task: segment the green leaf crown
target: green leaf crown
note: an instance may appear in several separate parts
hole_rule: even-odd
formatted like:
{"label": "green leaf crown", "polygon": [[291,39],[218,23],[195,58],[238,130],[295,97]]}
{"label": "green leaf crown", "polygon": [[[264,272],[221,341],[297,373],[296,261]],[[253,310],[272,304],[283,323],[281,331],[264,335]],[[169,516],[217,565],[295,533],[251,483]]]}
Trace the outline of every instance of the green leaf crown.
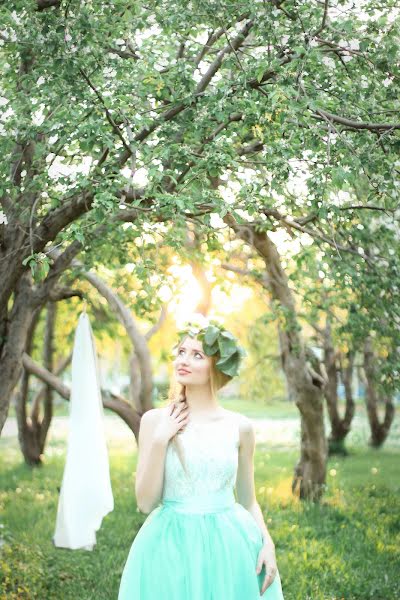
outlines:
{"label": "green leaf crown", "polygon": [[209,356],[218,355],[219,358],[215,365],[217,369],[228,376],[233,377],[237,375],[242,359],[246,354],[245,350],[239,345],[237,340],[232,333],[223,328],[217,321],[213,320],[206,322],[203,316],[201,322],[197,322],[192,319],[186,322],[178,332],[179,340],[178,346],[188,334],[191,338],[196,338],[202,342],[204,353]]}

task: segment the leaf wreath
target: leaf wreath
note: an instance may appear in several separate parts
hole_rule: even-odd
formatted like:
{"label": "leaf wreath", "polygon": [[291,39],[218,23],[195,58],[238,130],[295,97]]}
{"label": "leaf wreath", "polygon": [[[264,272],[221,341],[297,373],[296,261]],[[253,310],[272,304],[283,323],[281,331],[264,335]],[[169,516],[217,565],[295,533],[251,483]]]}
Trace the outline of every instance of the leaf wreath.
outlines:
{"label": "leaf wreath", "polygon": [[219,359],[216,363],[216,368],[223,373],[231,377],[237,376],[242,359],[246,354],[245,350],[239,345],[237,340],[230,332],[226,330],[216,321],[210,321],[207,327],[200,326],[190,320],[179,332],[179,343],[188,336],[195,338],[202,342],[204,353],[209,356],[218,355]]}

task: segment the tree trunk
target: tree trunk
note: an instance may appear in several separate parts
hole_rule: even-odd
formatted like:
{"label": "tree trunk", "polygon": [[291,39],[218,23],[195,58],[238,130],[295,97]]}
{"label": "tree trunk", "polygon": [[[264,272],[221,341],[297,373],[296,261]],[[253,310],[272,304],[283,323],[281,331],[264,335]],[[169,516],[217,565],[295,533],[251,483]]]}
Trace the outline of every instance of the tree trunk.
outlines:
{"label": "tree trunk", "polygon": [[[325,396],[330,422],[331,430],[328,439],[329,455],[337,454],[348,455],[345,445],[345,439],[350,430],[355,408],[353,399],[351,382],[352,376],[352,370],[354,357],[352,352],[348,352],[348,364],[344,370],[338,364],[340,364],[340,354],[335,351],[332,341],[331,328],[330,320],[328,315],[326,322],[326,326],[323,332],[324,344],[324,362],[327,375],[327,383],[325,387]],[[345,414],[342,419],[339,413],[338,382],[338,371],[342,373],[343,380],[345,387],[345,395],[346,401]]]}
{"label": "tree trunk", "polygon": [[8,414],[10,399],[13,391],[22,373],[22,356],[25,350],[30,325],[34,312],[37,307],[32,301],[31,288],[31,280],[30,273],[26,272],[18,283],[14,295],[14,300],[12,308],[10,312],[2,326],[5,335],[3,341],[0,365],[0,435]]}
{"label": "tree trunk", "polygon": [[[138,366],[140,370],[139,393],[139,403],[143,413],[153,407],[152,395],[153,383],[151,357],[147,343],[146,337],[140,331],[135,322],[130,310],[124,304],[118,295],[109,287],[94,273],[90,271],[86,271],[81,273],[99,292],[107,301],[121,323],[124,327],[132,343],[135,353],[135,359],[131,359],[131,375],[135,372],[136,366],[134,361],[137,360]],[[74,267],[81,264],[77,261],[73,261]]]}
{"label": "tree trunk", "polygon": [[240,224],[229,214],[224,217],[225,222],[232,227],[238,236],[255,249],[265,262],[267,283],[271,296],[273,307],[278,314],[279,332],[282,366],[287,379],[289,392],[300,412],[302,437],[301,441],[300,458],[294,470],[292,489],[295,494],[297,490],[301,499],[319,502],[325,488],[327,453],[327,445],[324,427],[324,391],[325,379],[316,356],[306,347],[300,333],[301,329],[297,319],[293,294],[286,275],[282,267],[277,249],[265,231],[256,231],[250,223]]}
{"label": "tree trunk", "polygon": [[[27,342],[29,328],[35,310],[42,306],[51,298],[56,289],[59,278],[68,267],[75,255],[81,251],[82,247],[76,240],[70,244],[52,266],[48,275],[45,280],[38,284],[33,283],[31,273],[27,266],[21,265],[24,254],[21,249],[27,239],[19,233],[25,230],[19,224],[15,225],[11,224],[6,229],[0,249],[0,408],[0,435],[8,414],[9,406],[12,393],[20,378],[22,371],[22,358]],[[70,297],[76,293],[63,294],[62,290],[58,290],[55,299],[59,300],[65,297]],[[13,262],[5,260],[8,254],[17,257]],[[35,235],[35,239],[40,240],[44,248],[46,242],[40,238],[39,234]],[[12,307],[9,311],[8,306],[12,301]]]}
{"label": "tree trunk", "polygon": [[[292,493],[296,495],[302,500],[306,500],[318,502],[324,493],[326,488],[326,460],[327,452],[323,417],[321,420],[321,414],[320,399],[316,397],[315,408],[311,405],[309,393],[301,406],[307,405],[306,414],[300,414],[301,424],[301,435],[300,456],[294,468],[294,474],[292,482]],[[300,410],[300,404],[296,403]]]}
{"label": "tree trunk", "polygon": [[318,371],[319,361],[308,348],[299,356],[292,350],[290,336],[286,331],[280,330],[279,336],[283,367],[286,377],[290,394],[299,410],[301,422],[301,434],[300,457],[294,469],[292,485],[292,492],[298,495],[300,499],[318,502],[324,493],[326,484],[327,443],[324,422],[323,387],[324,383],[322,374]]}
{"label": "tree trunk", "polygon": [[393,400],[389,395],[385,395],[382,400],[385,408],[384,417],[381,423],[378,414],[378,397],[376,389],[375,380],[374,357],[371,337],[368,337],[365,342],[364,349],[364,379],[366,387],[365,395],[365,399],[368,419],[370,427],[370,434],[369,445],[375,448],[381,447],[388,435],[394,419],[395,412],[395,408]]}
{"label": "tree trunk", "polygon": [[[41,454],[39,440],[39,430],[37,422],[27,418],[27,408],[29,392],[29,372],[23,369],[20,381],[19,389],[16,395],[16,414],[18,430],[18,436],[20,447],[26,463],[31,466],[37,465],[41,463]],[[34,333],[39,320],[41,311],[37,309],[34,314],[27,333],[26,349],[25,351],[31,353],[33,347]]]}
{"label": "tree trunk", "polygon": [[[27,416],[28,410],[29,382],[30,372],[23,368],[20,387],[17,397],[17,412],[18,436],[21,449],[23,455],[26,463],[30,466],[38,466],[42,464],[45,444],[52,417],[52,402],[53,390],[47,383],[44,392],[44,414],[42,419],[40,418],[39,407],[38,403],[32,404],[31,416]],[[43,347],[43,355],[45,368],[51,372],[53,369],[53,355],[54,351],[53,344],[55,322],[56,304],[50,301],[47,306],[45,333]],[[40,310],[37,310],[30,326],[26,348],[26,353],[30,354],[32,349],[35,330],[40,314]]]}
{"label": "tree trunk", "polygon": [[136,354],[133,349],[129,358],[129,398],[136,410],[140,413],[142,412],[141,401],[140,397],[141,383],[141,376],[140,365]]}
{"label": "tree trunk", "polygon": [[[140,416],[128,401],[121,397],[105,390],[101,390],[102,396],[103,407],[109,409],[118,414],[131,430],[138,441],[141,414]],[[23,354],[23,364],[25,369],[36,376],[41,380],[49,385],[63,397],[68,401],[70,398],[70,388],[62,382],[58,377],[43,367],[34,362],[28,354]]]}
{"label": "tree trunk", "polygon": [[[54,302],[48,302],[47,306],[46,325],[43,353],[44,367],[51,372],[53,372],[54,364],[54,339],[56,316],[56,312],[57,304]],[[47,384],[45,389],[44,408],[44,413],[40,428],[41,430],[40,442],[41,450],[43,453],[48,431],[53,414],[53,388]]]}

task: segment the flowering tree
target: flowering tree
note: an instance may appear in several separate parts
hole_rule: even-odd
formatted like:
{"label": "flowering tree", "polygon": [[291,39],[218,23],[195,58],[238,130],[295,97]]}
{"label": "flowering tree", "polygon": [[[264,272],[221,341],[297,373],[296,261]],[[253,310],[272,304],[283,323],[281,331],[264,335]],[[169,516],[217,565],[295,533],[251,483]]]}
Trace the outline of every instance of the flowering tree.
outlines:
{"label": "flowering tree", "polygon": [[151,228],[171,247],[183,246],[187,222],[193,222],[212,248],[216,238],[210,215],[216,215],[264,261],[271,297],[282,313],[280,336],[284,368],[301,415],[303,436],[301,459],[296,471],[302,497],[318,498],[324,485],[326,457],[322,415],[323,380],[317,363],[310,357],[299,326],[290,283],[270,232],[279,229],[311,238],[328,258],[334,274],[344,284],[347,273],[388,287],[399,262],[385,252],[393,247],[394,231],[387,230],[376,255],[371,257],[366,224],[372,211],[384,211],[394,226],[398,219],[397,156],[399,145],[397,121],[399,23],[397,9],[387,2],[364,0],[355,11],[340,0],[312,5],[295,1],[235,2],[148,3],[140,8],[127,0],[78,6],[62,0],[21,0],[0,8],[4,27],[1,35],[2,97],[0,195],[2,209],[0,231],[0,431],[7,414],[11,392],[19,380],[29,327],[36,310],[49,301],[57,301],[72,295],[61,281],[76,255],[84,255],[87,266],[113,254],[99,249],[112,246],[114,252]]}

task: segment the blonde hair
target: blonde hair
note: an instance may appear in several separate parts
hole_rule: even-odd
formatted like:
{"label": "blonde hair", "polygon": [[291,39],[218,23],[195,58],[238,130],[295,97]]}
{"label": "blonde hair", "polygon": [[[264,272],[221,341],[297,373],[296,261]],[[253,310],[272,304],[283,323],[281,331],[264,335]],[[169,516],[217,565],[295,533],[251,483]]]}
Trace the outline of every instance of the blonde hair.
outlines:
{"label": "blonde hair", "polygon": [[[212,399],[217,400],[217,392],[232,379],[232,377],[220,371],[216,366],[216,364],[219,359],[219,355],[214,355],[210,357],[211,361],[210,370],[210,386]],[[168,404],[186,399],[186,386],[176,381],[175,374],[173,373],[168,393]],[[180,461],[185,472],[187,472],[182,446],[180,442],[178,434],[175,434],[170,442],[174,445]],[[176,349],[179,350],[179,349],[184,340],[182,340]]]}

